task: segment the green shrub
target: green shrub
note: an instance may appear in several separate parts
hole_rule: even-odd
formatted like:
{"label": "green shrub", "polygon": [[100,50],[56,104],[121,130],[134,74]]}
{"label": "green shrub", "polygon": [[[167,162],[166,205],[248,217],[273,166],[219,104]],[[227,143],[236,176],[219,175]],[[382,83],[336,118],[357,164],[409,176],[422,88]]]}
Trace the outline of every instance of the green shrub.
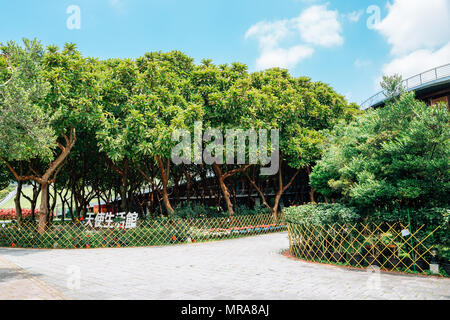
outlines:
{"label": "green shrub", "polygon": [[[217,217],[217,218],[224,217],[229,217],[229,213],[225,211],[220,207],[208,207],[200,204],[190,203],[185,203],[187,204],[177,206],[175,209],[175,213],[176,217],[185,219],[194,218]],[[246,206],[241,205],[236,207],[235,211],[234,216],[247,216],[252,215],[267,214],[271,211],[262,206],[255,206],[255,208],[250,208]]]}
{"label": "green shrub", "polygon": [[370,215],[381,208],[394,209],[399,205],[405,208],[444,207],[450,205],[450,186],[449,182],[450,162],[450,113],[447,107],[443,104],[430,108],[423,102],[415,99],[413,93],[408,93],[392,103],[388,103],[386,107],[368,111],[350,124],[339,124],[330,134],[324,155],[314,168],[310,176],[311,184],[318,192],[327,197],[336,199],[355,207],[364,215]]}
{"label": "green shrub", "polygon": [[347,207],[341,204],[310,204],[294,207],[285,208],[283,211],[285,221],[288,223],[304,224],[310,226],[320,226],[336,224],[354,223],[359,221],[360,217],[354,208]]}
{"label": "green shrub", "polygon": [[[399,222],[405,226],[410,225],[411,232],[414,233],[417,231],[417,236],[425,238],[426,237],[424,244],[429,246],[438,245],[442,245],[446,247],[450,247],[450,224],[449,226],[450,209],[446,208],[425,208],[419,209],[399,208],[397,209],[382,211],[378,211],[368,217],[368,222],[379,223],[386,222],[390,223]],[[432,231],[432,235],[428,236]]]}

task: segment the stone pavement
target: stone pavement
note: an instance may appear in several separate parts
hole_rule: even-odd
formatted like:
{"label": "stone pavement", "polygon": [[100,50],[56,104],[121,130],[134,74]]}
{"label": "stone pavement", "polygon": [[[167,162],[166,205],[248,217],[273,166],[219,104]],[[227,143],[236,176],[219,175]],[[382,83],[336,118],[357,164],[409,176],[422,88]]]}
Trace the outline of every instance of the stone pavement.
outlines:
{"label": "stone pavement", "polygon": [[[0,249],[0,257],[18,266],[34,277],[54,288],[54,292],[62,292],[66,297],[74,299],[242,299],[424,299],[450,299],[450,280],[446,279],[371,273],[363,271],[355,271],[329,266],[308,263],[286,258],[280,253],[288,247],[287,233],[272,234],[218,242],[160,247],[75,250],[46,250]],[[33,289],[18,282],[26,280],[10,275],[16,273],[0,265],[0,286],[1,298],[25,297]]]}
{"label": "stone pavement", "polygon": [[35,276],[27,272],[16,265],[0,257],[0,300],[64,300],[68,299],[64,295]]}

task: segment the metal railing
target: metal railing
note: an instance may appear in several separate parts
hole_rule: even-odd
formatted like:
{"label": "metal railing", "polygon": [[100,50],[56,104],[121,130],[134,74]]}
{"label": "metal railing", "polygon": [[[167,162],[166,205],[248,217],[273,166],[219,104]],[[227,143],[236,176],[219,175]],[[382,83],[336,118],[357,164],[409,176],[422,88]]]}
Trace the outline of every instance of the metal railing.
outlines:
{"label": "metal railing", "polygon": [[[425,84],[430,83],[437,80],[446,78],[450,76],[450,63],[448,64],[431,69],[417,75],[411,77],[407,79],[402,82],[404,90],[411,91]],[[386,100],[386,95],[384,91],[380,91],[362,103],[361,107],[363,110],[371,107],[377,104]]]}

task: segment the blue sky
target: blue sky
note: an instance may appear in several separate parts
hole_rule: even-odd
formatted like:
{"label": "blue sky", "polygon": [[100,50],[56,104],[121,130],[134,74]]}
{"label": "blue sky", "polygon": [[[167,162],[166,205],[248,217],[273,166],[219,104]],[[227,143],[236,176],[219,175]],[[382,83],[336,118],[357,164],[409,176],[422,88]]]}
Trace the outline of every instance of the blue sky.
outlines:
{"label": "blue sky", "polygon": [[[295,77],[305,75],[317,81],[329,83],[340,93],[358,103],[376,92],[378,79],[385,73],[401,73],[406,77],[435,66],[450,62],[450,0],[444,0],[333,0],[188,0],[19,0],[3,2],[0,14],[0,41],[19,40],[23,37],[40,39],[45,45],[54,44],[61,46],[66,42],[75,42],[84,55],[103,58],[116,57],[138,57],[149,51],[159,51],[180,50],[193,57],[197,63],[208,57],[216,63],[229,63],[237,61],[247,64],[251,72],[273,66],[287,67]],[[69,29],[66,21],[78,21],[78,17],[66,11],[73,4],[80,9],[80,29]]]}

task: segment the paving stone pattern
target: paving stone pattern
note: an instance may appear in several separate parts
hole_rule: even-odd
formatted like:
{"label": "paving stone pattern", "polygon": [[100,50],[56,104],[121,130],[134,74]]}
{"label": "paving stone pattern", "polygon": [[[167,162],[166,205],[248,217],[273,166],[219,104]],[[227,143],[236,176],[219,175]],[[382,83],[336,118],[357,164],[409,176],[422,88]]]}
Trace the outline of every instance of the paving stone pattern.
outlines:
{"label": "paving stone pattern", "polygon": [[0,249],[0,299],[186,299],[328,299],[450,299],[450,279],[408,276],[349,270],[336,267],[304,262],[287,258],[280,253],[289,247],[286,232],[259,236],[215,242],[161,247],[71,250]]}

